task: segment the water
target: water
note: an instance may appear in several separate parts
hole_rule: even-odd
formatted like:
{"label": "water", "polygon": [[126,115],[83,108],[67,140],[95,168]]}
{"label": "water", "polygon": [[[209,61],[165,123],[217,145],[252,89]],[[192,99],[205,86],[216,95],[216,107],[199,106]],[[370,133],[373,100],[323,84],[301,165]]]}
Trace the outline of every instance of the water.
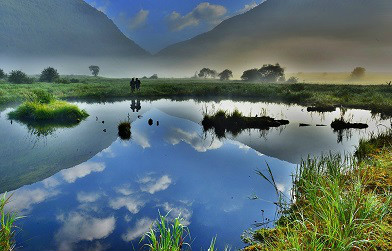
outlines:
{"label": "water", "polygon": [[[344,112],[344,118],[357,122],[369,123],[369,128],[365,130],[350,130],[340,135],[332,130],[328,124],[343,114],[339,109],[332,113],[308,113],[304,107],[267,103],[236,102],[232,101],[209,102],[157,100],[138,103],[129,101],[101,104],[76,103],[90,113],[89,118],[73,128],[58,128],[39,135],[34,129],[7,119],[6,115],[13,107],[0,112],[0,136],[3,146],[0,151],[0,192],[13,190],[12,202],[8,207],[27,217],[17,222],[21,229],[17,235],[17,250],[139,250],[143,243],[139,243],[140,238],[157,217],[159,212],[173,218],[180,214],[190,229],[194,250],[207,249],[212,237],[217,236],[220,249],[227,244],[239,249],[244,246],[240,237],[244,230],[251,228],[253,223],[274,219],[276,194],[272,186],[256,174],[254,170],[265,170],[267,162],[272,170],[279,189],[290,197],[291,175],[301,158],[310,155],[318,156],[324,153],[352,153],[361,138],[390,127],[390,122],[362,110],[348,110]],[[266,114],[277,119],[289,119],[289,125],[267,131],[247,130],[235,136],[228,134],[221,140],[211,132],[204,132],[200,124],[205,110],[212,111],[220,108],[230,110],[237,108],[245,114]],[[132,123],[132,138],[128,142],[117,138],[117,123],[128,120]],[[307,123],[310,127],[299,127],[299,123]],[[154,125],[148,125],[149,118],[154,119]],[[316,128],[315,124],[328,125]]]}

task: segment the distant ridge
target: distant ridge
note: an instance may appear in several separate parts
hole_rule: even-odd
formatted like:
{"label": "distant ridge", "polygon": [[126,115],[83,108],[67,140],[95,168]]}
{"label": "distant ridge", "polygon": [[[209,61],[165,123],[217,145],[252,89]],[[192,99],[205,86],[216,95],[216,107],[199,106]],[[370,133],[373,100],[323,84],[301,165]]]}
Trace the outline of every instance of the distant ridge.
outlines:
{"label": "distant ridge", "polygon": [[97,10],[82,0],[0,0],[0,56],[20,56],[51,57],[64,56],[71,57],[75,56],[82,57],[120,57],[145,56],[150,55],[146,51],[125,36],[105,14]]}

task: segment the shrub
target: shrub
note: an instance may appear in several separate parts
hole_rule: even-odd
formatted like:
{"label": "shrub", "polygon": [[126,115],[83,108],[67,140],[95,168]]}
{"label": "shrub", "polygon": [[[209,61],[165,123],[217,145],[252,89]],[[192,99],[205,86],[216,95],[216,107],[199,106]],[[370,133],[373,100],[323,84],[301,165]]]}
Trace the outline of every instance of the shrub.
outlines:
{"label": "shrub", "polygon": [[70,81],[70,83],[80,83],[80,80],[75,78],[71,78]]}
{"label": "shrub", "polygon": [[153,74],[149,79],[158,79],[158,75],[157,74]]}
{"label": "shrub", "polygon": [[297,77],[291,76],[293,77],[291,77],[285,82],[288,84],[297,84],[299,80]]}
{"label": "shrub", "polygon": [[70,82],[70,80],[66,78],[60,78],[56,80],[56,83],[63,84],[69,84]]}
{"label": "shrub", "polygon": [[15,84],[23,84],[21,83],[29,84],[33,83],[34,79],[30,78],[23,72],[19,70],[13,70],[15,71],[11,71],[10,75],[9,73],[8,81]]}
{"label": "shrub", "polygon": [[41,74],[39,79],[41,83],[42,82],[46,82],[50,83],[54,82],[59,79],[59,75],[56,69],[52,68],[53,67],[49,67],[45,69],[44,69]]}
{"label": "shrub", "polygon": [[360,79],[364,77],[366,72],[366,69],[362,67],[356,67],[352,72],[350,76],[350,77],[352,80],[356,80]]}

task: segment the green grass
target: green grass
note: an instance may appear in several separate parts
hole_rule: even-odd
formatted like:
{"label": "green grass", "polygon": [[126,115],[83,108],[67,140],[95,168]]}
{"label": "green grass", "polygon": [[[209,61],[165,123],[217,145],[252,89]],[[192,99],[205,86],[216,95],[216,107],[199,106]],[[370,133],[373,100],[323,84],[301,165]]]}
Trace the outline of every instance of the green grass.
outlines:
{"label": "green grass", "polygon": [[15,221],[19,219],[18,218],[15,214],[8,212],[5,211],[5,207],[6,205],[9,201],[10,197],[7,197],[7,194],[4,194],[0,200],[0,251],[10,251],[14,249],[15,243],[14,239],[15,233]]}
{"label": "green grass", "polygon": [[[320,159],[308,159],[299,166],[297,173],[294,177],[294,186],[293,191],[294,199],[292,204],[282,203],[282,215],[273,229],[261,229],[256,231],[251,239],[246,240],[252,244],[245,250],[345,250],[349,251],[356,250],[392,250],[392,216],[391,212],[392,200],[391,192],[392,178],[392,149],[391,144],[392,133],[390,132],[372,138],[367,141],[362,141],[358,150],[361,154],[362,158],[343,158],[339,155],[324,157]],[[363,159],[365,153],[367,157]]]}
{"label": "green grass", "polygon": [[[160,215],[158,220],[153,224],[148,232],[144,236],[140,241],[147,240],[148,243],[146,245],[149,251],[179,251],[192,250],[190,242],[191,238],[189,229],[181,223],[183,219],[179,216],[172,221],[168,221],[168,215],[164,216]],[[212,240],[208,251],[217,251],[216,244],[216,237],[212,239]],[[225,251],[229,251],[229,248],[225,248]]]}
{"label": "green grass", "polygon": [[77,123],[88,116],[87,111],[81,110],[75,105],[62,101],[56,100],[50,93],[40,90],[34,90],[28,97],[29,101],[27,101],[20,105],[16,110],[9,113],[8,115],[9,119],[21,121],[27,123],[40,123],[44,122],[48,123],[61,125],[62,124],[66,125],[73,124]]}
{"label": "green grass", "polygon": [[31,85],[21,84],[17,85],[6,83],[0,83],[0,106],[12,102],[20,102],[25,100],[27,96],[35,90],[43,90],[50,93],[60,99],[81,99],[95,101],[106,101],[116,99],[127,99],[133,97],[148,99],[166,98],[177,99],[195,98],[200,99],[224,99],[224,98],[253,100],[258,101],[268,101],[298,104],[308,106],[320,105],[327,106],[343,106],[350,108],[370,109],[375,113],[382,113],[386,115],[392,115],[392,87],[385,85],[357,85],[309,84],[274,84],[246,83],[239,81],[227,81],[191,79],[172,79],[142,80],[141,90],[131,95],[129,79],[89,78],[82,78],[81,83],[59,84],[36,83]]}

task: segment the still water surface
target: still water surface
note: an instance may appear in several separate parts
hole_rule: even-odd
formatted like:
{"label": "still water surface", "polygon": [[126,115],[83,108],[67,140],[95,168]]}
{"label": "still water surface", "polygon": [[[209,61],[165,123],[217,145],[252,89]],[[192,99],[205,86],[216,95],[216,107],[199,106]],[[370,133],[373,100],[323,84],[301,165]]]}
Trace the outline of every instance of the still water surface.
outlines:
{"label": "still water surface", "polygon": [[[278,104],[225,101],[216,102],[178,101],[161,100],[136,102],[136,100],[102,104],[76,103],[82,108],[87,110],[91,117],[74,127],[54,129],[45,134],[39,134],[34,129],[7,119],[6,115],[13,107],[0,112],[0,136],[3,146],[0,151],[0,170],[3,175],[0,179],[0,192],[12,191],[12,202],[8,207],[27,217],[18,222],[21,229],[17,236],[17,250],[140,250],[143,243],[139,243],[141,237],[160,213],[167,214],[172,218],[181,215],[191,232],[193,250],[206,250],[212,237],[217,236],[220,250],[227,244],[235,248],[244,247],[240,237],[244,230],[251,228],[254,223],[274,218],[276,196],[272,186],[255,174],[255,170],[266,170],[266,162],[271,168],[279,189],[289,196],[291,184],[291,176],[302,157],[333,153],[352,153],[361,138],[368,137],[371,133],[385,130],[391,122],[371,115],[369,111],[357,110],[338,111],[330,113],[308,113],[304,107]],[[205,110],[211,112],[218,109],[232,110],[236,108],[246,115],[264,114],[279,119],[286,119],[290,121],[289,125],[267,131],[247,130],[236,136],[228,134],[222,139],[217,138],[212,132],[204,132],[200,123]],[[354,122],[369,123],[369,128],[365,130],[352,130],[341,133],[334,132],[329,126],[332,120],[341,116]],[[120,121],[131,121],[132,138],[127,142],[117,137],[117,126]],[[150,118],[154,120],[152,127],[147,123]],[[305,123],[311,126],[299,127],[299,123]],[[256,196],[261,199],[250,200]]]}

